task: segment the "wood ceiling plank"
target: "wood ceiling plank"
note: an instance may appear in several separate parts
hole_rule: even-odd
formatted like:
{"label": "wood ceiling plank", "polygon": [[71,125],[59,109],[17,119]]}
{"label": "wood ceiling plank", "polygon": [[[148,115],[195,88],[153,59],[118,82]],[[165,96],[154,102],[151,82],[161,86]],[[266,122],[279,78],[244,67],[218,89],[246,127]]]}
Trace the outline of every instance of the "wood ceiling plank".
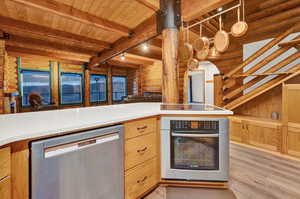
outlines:
{"label": "wood ceiling plank", "polygon": [[11,0],[20,3],[26,6],[30,6],[39,9],[43,10],[47,12],[50,12],[63,17],[69,18],[75,21],[79,21],[79,22],[94,26],[108,31],[112,31],[118,33],[123,36],[128,36],[130,30],[126,27],[111,21],[98,17],[74,8],[71,6],[66,5],[52,0],[43,1],[37,0]]}
{"label": "wood ceiling plank", "polygon": [[189,21],[194,20],[209,12],[218,8],[233,1],[235,0],[232,0],[189,0],[182,0],[182,13],[184,21]]}
{"label": "wood ceiling plank", "polygon": [[106,42],[94,39],[89,38],[74,34],[62,31],[49,28],[42,26],[37,25],[8,18],[1,16],[0,17],[0,29],[9,33],[11,31],[17,31],[35,34],[40,35],[45,37],[49,37],[59,39],[73,43],[84,44],[88,46],[93,46],[97,45],[102,48],[109,48],[110,44]]}
{"label": "wood ceiling plank", "polygon": [[159,1],[155,0],[135,0],[145,6],[154,11],[156,11],[160,9]]}
{"label": "wood ceiling plank", "polygon": [[[134,64],[139,65],[143,65],[145,66],[147,65],[151,65],[155,62],[154,61],[146,59],[143,57],[139,57],[139,58],[131,56],[133,55],[131,54],[126,53],[125,60],[125,62]],[[118,57],[114,57],[113,60],[116,60],[122,62],[122,61],[120,56],[116,56]]]}
{"label": "wood ceiling plank", "polygon": [[100,64],[99,63],[106,61],[112,58],[113,57],[118,55],[123,52],[129,50],[132,46],[136,46],[142,43],[146,40],[150,40],[148,39],[153,38],[158,35],[157,34],[156,16],[154,14],[152,17],[147,20],[137,27],[134,31],[134,35],[131,37],[124,40],[119,41],[114,44],[112,49],[107,51],[105,51],[98,57],[93,57],[91,60],[89,66],[93,67]]}

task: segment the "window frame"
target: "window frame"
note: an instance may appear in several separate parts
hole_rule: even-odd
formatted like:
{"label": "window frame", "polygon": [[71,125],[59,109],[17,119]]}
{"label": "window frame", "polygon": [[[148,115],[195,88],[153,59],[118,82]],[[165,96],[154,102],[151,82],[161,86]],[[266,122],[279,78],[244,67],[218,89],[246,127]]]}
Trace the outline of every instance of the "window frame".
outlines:
{"label": "window frame", "polygon": [[[59,75],[59,105],[63,106],[78,105],[83,105],[85,103],[84,100],[85,93],[84,92],[85,84],[84,86],[85,77],[83,73],[71,72],[66,72],[68,71],[61,72],[60,70]],[[62,78],[63,74],[71,74],[80,75],[81,77],[81,102],[79,103],[62,103]]]}
{"label": "window frame", "polygon": [[[90,73],[89,82],[89,103],[92,104],[100,104],[107,103],[108,101],[108,76],[106,74],[102,74],[92,73],[91,75]],[[100,76],[105,77],[106,86],[105,87],[105,100],[103,101],[92,102],[91,99],[91,77],[93,76]]]}
{"label": "window frame", "polygon": [[128,77],[127,76],[117,75],[112,75],[112,80],[111,78],[112,86],[112,92],[111,90],[112,98],[112,102],[121,102],[122,100],[123,99],[119,100],[114,100],[113,97],[114,99],[113,94],[114,93],[113,90],[114,92],[113,85],[114,85],[113,82],[113,77],[120,77],[125,78],[125,83],[126,87],[125,88],[125,93],[127,97],[128,95]]}
{"label": "window frame", "polygon": [[28,108],[32,106],[30,105],[23,105],[24,92],[23,89],[23,73],[24,71],[31,72],[44,72],[49,74],[49,83],[50,93],[49,91],[50,100],[49,104],[43,105],[44,106],[50,106],[52,103],[52,96],[53,98],[52,91],[52,74],[51,70],[34,69],[26,68],[20,68],[19,70],[20,80],[19,78],[20,84],[19,83],[20,89],[19,87],[20,95],[20,104],[22,108]]}

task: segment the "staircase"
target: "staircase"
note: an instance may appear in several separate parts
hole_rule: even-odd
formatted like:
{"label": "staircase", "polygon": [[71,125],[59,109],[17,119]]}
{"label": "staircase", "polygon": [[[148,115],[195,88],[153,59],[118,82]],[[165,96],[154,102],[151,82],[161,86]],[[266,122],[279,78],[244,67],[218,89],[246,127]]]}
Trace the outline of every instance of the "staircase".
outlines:
{"label": "staircase", "polygon": [[[290,34],[300,29],[300,23],[297,23],[274,39],[269,42],[264,46],[248,58],[241,64],[223,76],[222,87],[222,95],[223,107],[227,109],[232,110],[258,96],[264,93],[290,79],[300,74],[300,64],[295,64],[291,66],[292,63],[297,62],[300,58],[300,35],[297,36],[289,41],[282,42]],[[265,69],[263,67],[269,64],[281,55],[282,55],[292,48],[296,49],[296,52],[284,58],[277,63],[273,64],[272,66]],[[262,60],[256,63],[254,61],[276,45],[280,47],[274,51]],[[244,69],[252,63],[253,66],[249,69]],[[248,82],[243,82],[244,78],[250,78]],[[264,80],[264,83],[260,85],[257,84]],[[265,70],[262,72],[257,72],[261,69]]]}

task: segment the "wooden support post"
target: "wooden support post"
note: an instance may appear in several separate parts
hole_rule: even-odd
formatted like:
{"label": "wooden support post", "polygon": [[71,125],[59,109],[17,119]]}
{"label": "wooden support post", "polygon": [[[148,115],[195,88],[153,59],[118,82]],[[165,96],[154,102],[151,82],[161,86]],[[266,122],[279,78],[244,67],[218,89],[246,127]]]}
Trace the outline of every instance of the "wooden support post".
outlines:
{"label": "wooden support post", "polygon": [[52,87],[51,85],[52,93],[52,103],[57,106],[59,106],[59,83],[58,85],[59,79],[59,75],[58,62],[51,61],[50,63],[51,67],[51,73],[52,71],[51,78],[52,78],[51,81]]}
{"label": "wooden support post", "polygon": [[163,42],[162,49],[163,73],[162,95],[162,99],[163,103],[170,104],[179,104],[179,89],[178,64],[177,62],[179,37],[178,24],[179,26],[178,19],[180,22],[180,1],[176,0],[161,0],[160,3],[162,12],[161,19]]}
{"label": "wooden support post", "polygon": [[108,83],[108,87],[107,85],[108,91],[108,99],[107,97],[108,101],[108,104],[112,104],[112,68],[109,64],[108,69],[107,75]]}
{"label": "wooden support post", "polygon": [[214,103],[216,106],[223,107],[223,76],[218,74],[216,75],[214,75]]}
{"label": "wooden support post", "polygon": [[0,114],[3,114],[4,112],[4,74],[5,58],[5,42],[4,40],[0,40]]}
{"label": "wooden support post", "polygon": [[85,87],[85,104],[86,108],[88,106],[90,106],[90,71],[89,69],[85,69],[85,85],[84,83]]}

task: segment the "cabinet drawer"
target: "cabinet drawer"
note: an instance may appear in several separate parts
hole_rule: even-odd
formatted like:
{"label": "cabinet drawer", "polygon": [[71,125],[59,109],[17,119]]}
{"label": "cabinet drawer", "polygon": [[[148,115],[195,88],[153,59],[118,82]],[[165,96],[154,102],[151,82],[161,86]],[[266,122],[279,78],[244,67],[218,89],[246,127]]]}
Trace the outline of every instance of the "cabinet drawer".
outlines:
{"label": "cabinet drawer", "polygon": [[149,133],[157,131],[156,130],[156,118],[148,118],[150,119],[145,119],[131,122],[125,123],[125,139],[127,139],[135,137]]}
{"label": "cabinet drawer", "polygon": [[157,137],[156,133],[151,133],[146,135],[145,135],[134,138],[126,141],[125,144],[125,170],[127,170],[156,156],[157,152]]}
{"label": "cabinet drawer", "polygon": [[136,199],[144,193],[150,189],[158,183],[158,169],[157,160],[158,159],[154,158],[126,172],[125,177],[125,199]]}
{"label": "cabinet drawer", "polygon": [[0,198],[3,199],[10,199],[11,197],[11,181],[10,177],[8,177],[4,178],[4,179],[0,181]]}
{"label": "cabinet drawer", "polygon": [[0,148],[0,179],[1,179],[10,175],[11,162],[10,151],[10,147],[6,147],[4,148]]}

